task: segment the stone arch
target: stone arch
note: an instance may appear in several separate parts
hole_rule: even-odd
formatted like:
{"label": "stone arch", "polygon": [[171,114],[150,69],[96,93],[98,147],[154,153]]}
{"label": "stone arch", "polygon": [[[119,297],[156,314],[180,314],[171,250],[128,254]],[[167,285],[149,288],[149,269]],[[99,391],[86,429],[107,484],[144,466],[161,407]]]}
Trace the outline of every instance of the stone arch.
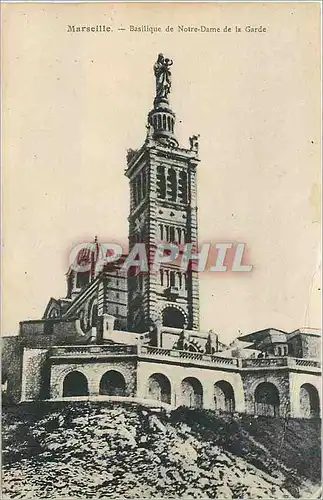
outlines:
{"label": "stone arch", "polygon": [[162,321],[163,325],[176,328],[185,328],[187,325],[187,316],[181,308],[175,304],[170,304],[172,305],[167,305],[163,307],[161,311]]}
{"label": "stone arch", "polygon": [[88,396],[89,394],[88,385],[88,381],[85,375],[79,371],[75,370],[70,372],[64,377],[63,384],[63,397],[80,396]]}
{"label": "stone arch", "polygon": [[300,392],[299,396],[300,400],[300,412],[302,418],[319,418],[320,414],[320,403],[319,394],[317,388],[311,384],[305,382],[300,388]]}
{"label": "stone arch", "polygon": [[188,377],[183,379],[181,384],[182,402],[183,406],[186,406],[192,408],[203,408],[203,388],[201,382],[197,378],[193,377]]}
{"label": "stone arch", "polygon": [[149,377],[148,382],[148,395],[149,399],[155,399],[165,403],[171,404],[171,385],[169,379],[164,374],[158,373],[154,373]]}
{"label": "stone arch", "polygon": [[231,384],[224,380],[220,380],[214,384],[214,399],[215,409],[223,411],[233,413],[235,410],[235,401],[234,390]]}
{"label": "stone arch", "polygon": [[254,402],[255,406],[254,410],[256,415],[260,415],[269,416],[279,417],[280,401],[279,392],[277,388],[273,383],[269,382],[263,382],[256,386],[254,397]]}
{"label": "stone arch", "polygon": [[99,390],[99,394],[103,395],[112,396],[126,396],[126,384],[124,376],[118,371],[114,370],[109,370],[103,374],[100,381]]}

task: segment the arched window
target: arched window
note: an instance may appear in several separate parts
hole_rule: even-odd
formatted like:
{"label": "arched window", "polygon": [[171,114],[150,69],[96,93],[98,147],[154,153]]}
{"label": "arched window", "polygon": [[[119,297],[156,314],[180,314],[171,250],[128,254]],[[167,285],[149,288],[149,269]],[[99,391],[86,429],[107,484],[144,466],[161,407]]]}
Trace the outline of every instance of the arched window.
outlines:
{"label": "arched window", "polygon": [[158,166],[157,169],[157,194],[158,198],[163,199],[165,199],[166,195],[166,187],[165,174],[165,170],[163,166]]}
{"label": "arched window", "polygon": [[78,288],[82,288],[88,284],[90,279],[90,271],[82,272],[82,271],[77,273],[77,280],[76,287]]}
{"label": "arched window", "polygon": [[159,373],[155,373],[149,377],[148,382],[148,397],[151,399],[159,400],[159,401],[170,404],[171,402],[171,387],[169,379],[164,375]]}
{"label": "arched window", "polygon": [[72,371],[65,376],[63,383],[63,397],[82,396],[89,396],[88,388],[88,384],[87,379],[84,374],[78,371]]}
{"label": "arched window", "polygon": [[232,385],[226,381],[222,380],[214,383],[214,398],[215,408],[218,410],[224,411],[232,413],[235,409],[235,404],[234,391]]}
{"label": "arched window", "polygon": [[163,115],[163,129],[166,130],[166,115]]}
{"label": "arched window", "polygon": [[97,327],[98,315],[98,308],[96,303],[94,303],[92,307],[91,314],[91,326],[93,327]]}
{"label": "arched window", "polygon": [[59,317],[59,311],[57,309],[53,308],[50,312],[49,314],[49,318],[55,318]]}
{"label": "arched window", "polygon": [[170,285],[171,287],[175,287],[176,284],[175,279],[175,273],[176,272],[172,271],[170,273]]}
{"label": "arched window", "polygon": [[320,407],[319,394],[316,388],[311,384],[306,383],[301,386],[300,391],[300,412],[302,418],[318,418],[320,415]]}
{"label": "arched window", "polygon": [[139,174],[137,178],[137,186],[138,198],[138,202],[140,202],[142,198],[142,183],[141,174]]}
{"label": "arched window", "polygon": [[162,122],[161,115],[158,115],[158,129],[161,129],[162,127]]}
{"label": "arched window", "polygon": [[179,200],[183,203],[186,204],[187,202],[187,176],[186,172],[182,170],[179,174],[178,191]]}
{"label": "arched window", "polygon": [[164,229],[163,224],[159,224],[159,240],[162,241],[163,241],[164,235]]}
{"label": "arched window", "polygon": [[280,402],[278,390],[274,384],[267,382],[263,382],[258,385],[255,391],[255,414],[259,415],[279,417],[279,412]]}
{"label": "arched window", "polygon": [[[163,325],[166,326],[177,328],[183,328],[185,323],[185,318],[182,312],[178,309],[170,306],[170,307],[165,308],[163,311]],[[172,286],[174,285],[169,285]]]}
{"label": "arched window", "polygon": [[172,225],[170,228],[170,241],[171,243],[175,242],[175,229]]}
{"label": "arched window", "polygon": [[125,396],[126,389],[126,385],[125,380],[123,376],[120,372],[114,370],[110,370],[105,373],[102,377],[100,383],[99,390],[99,394],[103,395],[114,396]]}
{"label": "arched window", "polygon": [[174,169],[170,168],[169,170],[168,168],[167,183],[167,199],[168,199],[175,202],[177,197],[177,188],[176,173]]}
{"label": "arched window", "polygon": [[86,327],[84,319],[85,314],[84,310],[81,310],[79,313],[80,326],[81,326],[82,331],[85,331],[86,329]]}
{"label": "arched window", "polygon": [[143,197],[147,196],[146,195],[146,188],[147,182],[146,173],[143,169],[142,174],[142,189]]}
{"label": "arched window", "polygon": [[168,131],[171,131],[171,119],[169,115],[167,118],[167,127]]}
{"label": "arched window", "polygon": [[192,408],[203,408],[203,389],[201,384],[199,380],[193,377],[187,377],[182,381],[181,386],[182,398],[182,402],[183,406],[186,406]]}
{"label": "arched window", "polygon": [[136,182],[134,181],[132,181],[131,184],[132,197],[134,205],[136,206],[138,201],[137,199],[137,195]]}
{"label": "arched window", "polygon": [[70,298],[71,298],[71,294],[73,289],[74,277],[74,272],[73,272],[69,274],[67,278],[67,297]]}

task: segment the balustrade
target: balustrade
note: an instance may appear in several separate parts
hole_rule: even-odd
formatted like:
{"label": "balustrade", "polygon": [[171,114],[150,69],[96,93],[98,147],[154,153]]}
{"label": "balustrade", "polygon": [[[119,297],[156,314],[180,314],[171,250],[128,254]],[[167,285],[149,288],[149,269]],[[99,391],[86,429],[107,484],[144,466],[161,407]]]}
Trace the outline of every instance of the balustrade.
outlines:
{"label": "balustrade", "polygon": [[305,359],[295,358],[296,365],[301,366],[316,367],[320,367],[321,365],[321,363],[320,362],[315,360]]}
{"label": "balustrade", "polygon": [[241,360],[241,364],[242,368],[273,367],[291,367],[291,368],[299,366],[300,367],[309,367],[320,368],[321,365],[319,361],[301,358],[285,357],[279,357],[275,358],[255,358],[257,359],[250,358]]}
{"label": "balustrade", "polygon": [[188,360],[199,361],[213,365],[217,364],[222,365],[237,366],[237,359],[231,358],[225,358],[217,356],[211,356],[207,354],[196,352],[176,350],[174,349],[168,349],[149,346],[141,346],[140,353],[149,356],[158,356],[175,357]]}
{"label": "balustrade", "polygon": [[160,357],[177,358],[185,360],[199,362],[213,366],[218,365],[220,368],[226,366],[232,368],[250,369],[286,367],[302,369],[302,367],[309,367],[319,369],[321,365],[319,361],[308,359],[286,357],[268,358],[251,358],[245,359],[229,358],[197,352],[187,351],[144,345],[130,345],[110,344],[108,345],[82,345],[58,346],[50,348],[50,355],[55,357],[64,356],[72,357],[77,356],[128,355],[142,355],[146,357]]}
{"label": "balustrade", "polygon": [[76,345],[74,346],[66,346],[52,347],[50,354],[52,356],[67,356],[90,355],[122,355],[137,354],[137,346],[135,345],[131,346],[127,345]]}
{"label": "balustrade", "polygon": [[247,359],[242,359],[241,363],[242,367],[256,367],[283,366],[287,366],[287,359],[289,358],[260,358],[252,359],[254,358],[251,358]]}

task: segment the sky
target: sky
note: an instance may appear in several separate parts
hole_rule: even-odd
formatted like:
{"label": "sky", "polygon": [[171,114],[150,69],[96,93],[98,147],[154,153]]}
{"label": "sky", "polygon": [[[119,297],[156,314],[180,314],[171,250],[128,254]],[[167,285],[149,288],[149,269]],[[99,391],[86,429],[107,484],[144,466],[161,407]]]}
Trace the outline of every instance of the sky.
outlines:
{"label": "sky", "polygon": [[[320,47],[320,25],[319,4],[238,4],[172,5],[167,9],[161,4],[93,4],[3,4],[3,79],[2,270],[3,278],[2,335],[18,333],[19,321],[41,318],[49,298],[65,296],[69,252],[78,243],[92,241],[96,234],[101,242],[127,242],[129,202],[128,181],[124,175],[127,148],[139,148],[145,139],[147,114],[152,107],[155,85],[152,66],[160,52],[173,59],[171,105],[176,114],[176,135],[182,147],[188,147],[188,136],[200,133],[200,162],[197,175],[199,243],[240,242],[246,243],[248,263],[254,265],[251,273],[201,273],[200,278],[200,313],[202,330],[214,329],[225,343],[239,334],[270,327],[291,331],[297,328],[320,326]],[[111,33],[68,33],[67,25],[111,25]],[[220,27],[220,33],[178,32],[178,25]],[[131,32],[129,25],[162,26],[162,32],[154,34]],[[266,26],[266,33],[246,33],[245,25]],[[232,27],[232,32],[222,31],[225,26]],[[175,32],[164,31],[171,24]],[[242,33],[235,32],[235,26],[241,27]]]}

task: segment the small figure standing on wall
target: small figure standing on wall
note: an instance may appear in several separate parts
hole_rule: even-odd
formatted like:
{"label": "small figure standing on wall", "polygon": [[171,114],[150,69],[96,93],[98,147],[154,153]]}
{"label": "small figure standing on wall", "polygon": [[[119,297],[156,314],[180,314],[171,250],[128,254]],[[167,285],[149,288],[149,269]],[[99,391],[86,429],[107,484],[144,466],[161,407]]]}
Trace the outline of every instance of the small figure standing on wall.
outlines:
{"label": "small figure standing on wall", "polygon": [[190,146],[190,150],[198,152],[199,148],[199,141],[200,135],[198,134],[199,135],[194,135],[190,137],[189,138]]}

